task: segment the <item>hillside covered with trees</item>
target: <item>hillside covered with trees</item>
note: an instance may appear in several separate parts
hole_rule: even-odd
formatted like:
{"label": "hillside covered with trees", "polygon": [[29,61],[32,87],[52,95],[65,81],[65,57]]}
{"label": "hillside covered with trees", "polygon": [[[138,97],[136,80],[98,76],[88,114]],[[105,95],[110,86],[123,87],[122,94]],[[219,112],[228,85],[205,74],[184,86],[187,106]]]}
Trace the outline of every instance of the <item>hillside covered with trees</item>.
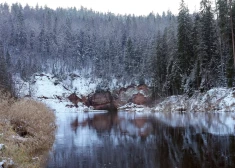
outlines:
{"label": "hillside covered with trees", "polygon": [[0,85],[11,89],[12,75],[18,75],[27,82],[32,74],[41,72],[54,74],[59,78],[65,78],[68,73],[73,72],[79,72],[86,76],[94,79],[99,78],[103,79],[104,86],[115,78],[119,84],[132,83],[134,84],[145,83],[152,86],[155,97],[163,97],[171,95],[186,93],[190,95],[196,90],[206,91],[214,87],[234,87],[234,63],[233,54],[235,22],[235,2],[226,0],[218,0],[215,8],[211,6],[211,1],[207,0],[202,0],[200,10],[196,13],[190,14],[188,9],[183,0],[182,0],[180,6],[178,15],[176,16],[169,11],[160,15],[151,13],[147,16],[121,15],[115,15],[111,13],[101,13],[86,9],[82,7],[80,9],[72,8],[65,9],[59,8],[55,10],[45,7],[38,7],[23,6],[20,4],[14,4],[11,6],[5,3],[0,5]]}

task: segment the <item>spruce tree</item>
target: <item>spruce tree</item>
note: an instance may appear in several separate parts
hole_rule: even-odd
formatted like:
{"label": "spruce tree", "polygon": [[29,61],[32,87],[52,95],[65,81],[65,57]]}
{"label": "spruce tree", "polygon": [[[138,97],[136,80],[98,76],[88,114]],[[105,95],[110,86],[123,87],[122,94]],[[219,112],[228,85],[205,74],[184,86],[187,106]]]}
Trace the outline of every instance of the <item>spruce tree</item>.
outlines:
{"label": "spruce tree", "polygon": [[[184,2],[184,0],[182,0],[180,6],[178,18],[178,35],[177,33],[178,39],[178,44],[177,42],[178,48],[178,54],[177,61],[175,64],[175,68],[178,68],[178,73],[176,79],[178,87],[179,85],[180,87],[176,89],[180,91],[184,86],[184,89],[185,91],[185,87],[186,87],[186,91],[189,86],[185,86],[187,84],[186,81],[186,80],[188,77],[192,68],[192,61],[194,56],[193,54],[192,35],[192,22],[189,13],[189,11]],[[179,83],[181,80],[181,86]]]}
{"label": "spruce tree", "polygon": [[216,31],[216,27],[214,17],[214,13],[212,12],[211,3],[209,0],[202,0],[201,2],[200,17],[200,32],[199,39],[200,37],[198,58],[200,63],[200,74],[202,78],[202,80],[200,86],[202,90],[207,90],[211,88],[212,87],[216,86],[216,81],[218,81],[218,73],[220,72],[218,68],[219,66],[220,60],[218,48],[219,48],[218,44],[218,39]]}
{"label": "spruce tree", "polygon": [[219,34],[220,48],[220,55],[221,63],[220,63],[222,75],[223,73],[225,77],[226,75],[226,79],[222,79],[227,81],[227,85],[228,87],[232,87],[233,81],[234,72],[232,52],[231,30],[230,25],[230,13],[229,4],[227,0],[218,0],[216,6],[217,4],[217,11],[218,13],[217,18],[219,30]]}
{"label": "spruce tree", "polygon": [[[167,35],[167,31],[165,30],[163,35],[162,36],[160,32],[158,32],[156,50],[156,54],[153,67],[154,67],[153,72],[154,70],[154,94],[158,94],[158,96],[163,96],[164,94],[164,92],[163,87],[166,80],[167,66],[167,55],[168,47],[166,41]],[[157,95],[155,95],[156,98]]]}

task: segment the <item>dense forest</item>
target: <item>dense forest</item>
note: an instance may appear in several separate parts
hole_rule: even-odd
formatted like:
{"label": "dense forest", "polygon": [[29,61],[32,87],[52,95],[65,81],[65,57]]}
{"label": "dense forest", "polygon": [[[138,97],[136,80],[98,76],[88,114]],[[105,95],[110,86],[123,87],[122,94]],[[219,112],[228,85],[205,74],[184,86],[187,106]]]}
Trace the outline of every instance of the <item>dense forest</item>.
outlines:
{"label": "dense forest", "polygon": [[200,10],[196,13],[190,14],[188,9],[183,0],[179,5],[179,12],[177,16],[173,15],[170,11],[165,12],[160,15],[151,13],[147,16],[121,15],[115,15],[111,13],[101,13],[86,9],[82,7],[80,9],[72,8],[65,9],[61,8],[54,10],[47,7],[31,7],[27,5],[23,7],[21,4],[14,4],[10,6],[6,3],[0,5],[0,85],[10,88],[12,81],[12,75],[20,75],[25,81],[29,80],[31,75],[37,72],[51,73],[60,78],[64,78],[69,73],[74,72],[78,72],[87,77],[94,78],[100,78],[106,83],[112,82],[114,78],[121,84],[130,83],[136,84],[143,83],[147,83],[152,86],[155,98],[169,95],[186,93],[190,95],[196,90],[204,91],[214,87],[230,87],[234,86],[234,61],[233,57],[235,21],[235,1],[219,0],[216,3],[216,7],[211,7],[211,1],[207,0],[202,0]]}

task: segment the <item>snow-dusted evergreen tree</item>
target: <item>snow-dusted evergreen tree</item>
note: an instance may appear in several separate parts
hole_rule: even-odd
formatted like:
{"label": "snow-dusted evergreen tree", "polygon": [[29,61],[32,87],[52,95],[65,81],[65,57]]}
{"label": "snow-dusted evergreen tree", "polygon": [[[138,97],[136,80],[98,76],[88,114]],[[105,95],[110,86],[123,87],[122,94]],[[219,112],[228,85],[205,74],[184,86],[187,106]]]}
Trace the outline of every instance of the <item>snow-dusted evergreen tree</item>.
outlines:
{"label": "snow-dusted evergreen tree", "polygon": [[187,80],[187,82],[190,86],[188,93],[191,94],[194,90],[198,90],[200,87],[201,82],[200,67],[200,61],[199,52],[200,46],[199,48],[200,42],[200,27],[200,16],[197,12],[194,16],[194,22],[193,26],[192,35],[193,49],[194,57],[192,63],[193,61],[193,69],[191,71],[190,76]]}
{"label": "snow-dusted evergreen tree", "polygon": [[176,31],[174,27],[175,26],[176,28],[176,25],[171,25],[167,30],[167,45],[168,49],[167,51],[166,66],[167,64],[166,71],[166,80],[163,87],[163,90],[166,96],[175,94],[179,94],[177,92],[177,88],[180,86],[176,86],[174,85],[177,75],[175,75],[178,69],[175,65],[177,64],[176,59],[177,61],[177,40]]}
{"label": "snow-dusted evergreen tree", "polygon": [[163,87],[166,80],[167,70],[167,55],[168,47],[166,42],[167,40],[167,31],[165,30],[163,36],[159,31],[157,37],[156,51],[156,55],[153,64],[154,77],[153,86],[153,91],[154,97],[163,96],[164,92]]}
{"label": "snow-dusted evergreen tree", "polygon": [[219,30],[218,30],[220,46],[220,52],[221,64],[220,64],[222,75],[223,73],[225,77],[227,82],[227,86],[231,87],[233,84],[234,69],[233,65],[232,48],[231,34],[231,30],[230,13],[229,4],[228,0],[218,0],[217,3],[217,13],[218,19],[217,19]]}
{"label": "snow-dusted evergreen tree", "polygon": [[201,81],[200,88],[203,90],[207,90],[217,85],[218,77],[220,73],[219,65],[220,63],[220,58],[218,48],[219,48],[218,44],[218,39],[216,31],[216,27],[214,17],[214,13],[212,12],[211,3],[209,0],[202,0],[201,2],[200,15],[200,30],[198,52],[198,57],[200,64],[200,71]]}
{"label": "snow-dusted evergreen tree", "polygon": [[[175,79],[176,79],[176,83],[179,87],[180,88],[176,88],[179,92],[182,88],[183,90],[184,91],[188,91],[190,86],[187,82],[187,78],[188,78],[192,68],[192,65],[194,57],[192,39],[192,22],[191,18],[189,14],[189,11],[184,2],[184,0],[181,0],[181,1],[178,18],[178,35],[177,33],[178,39],[178,56],[175,64],[175,68],[178,68]],[[179,84],[181,81],[181,85]]]}

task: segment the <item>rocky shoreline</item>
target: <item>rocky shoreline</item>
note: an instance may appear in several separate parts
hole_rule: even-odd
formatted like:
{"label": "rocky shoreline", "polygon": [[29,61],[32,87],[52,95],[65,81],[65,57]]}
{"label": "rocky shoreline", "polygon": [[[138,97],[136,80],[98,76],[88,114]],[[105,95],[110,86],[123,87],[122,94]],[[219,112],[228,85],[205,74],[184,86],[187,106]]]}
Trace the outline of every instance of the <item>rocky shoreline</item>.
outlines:
{"label": "rocky shoreline", "polygon": [[58,112],[61,111],[77,112],[81,111],[86,112],[92,110],[107,110],[112,111],[123,110],[145,112],[212,112],[216,111],[221,112],[235,111],[235,88],[214,88],[206,92],[200,93],[202,92],[197,91],[190,97],[187,95],[176,95],[164,98],[163,100],[156,104],[152,104],[151,108],[148,106],[152,103],[151,96],[151,90],[146,84],[136,85],[132,85],[118,88],[102,90],[97,88],[99,83],[96,81],[91,82],[90,79],[85,79],[77,75],[70,75],[69,78],[63,81],[49,74],[35,74],[29,82],[25,82],[18,78],[14,80],[17,82],[16,89],[21,97],[32,97],[32,98],[43,102],[53,109]]}

